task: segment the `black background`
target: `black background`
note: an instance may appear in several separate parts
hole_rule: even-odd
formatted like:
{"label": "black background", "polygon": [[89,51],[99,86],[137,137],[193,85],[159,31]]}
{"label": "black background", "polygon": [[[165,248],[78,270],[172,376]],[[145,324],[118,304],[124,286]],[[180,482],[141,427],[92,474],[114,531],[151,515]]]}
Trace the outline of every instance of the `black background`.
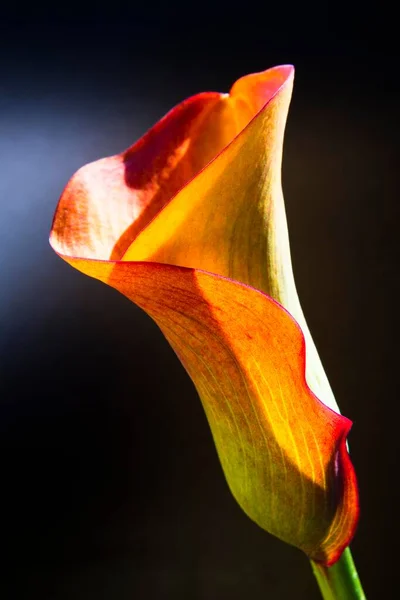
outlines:
{"label": "black background", "polygon": [[111,3],[105,8],[83,4],[52,8],[36,5],[28,15],[24,6],[10,7],[0,20],[0,195],[1,503],[1,538],[6,557],[1,583],[4,598],[125,600],[136,598],[212,600],[320,598],[305,556],[263,532],[241,512],[227,489],[199,401],[185,372],[155,325],[140,310],[115,291],[73,270],[54,254],[47,243],[53,212],[66,181],[81,164],[121,151],[139,137],[172,106],[191,94],[208,90],[227,91],[237,77],[281,63],[293,62],[297,71],[285,142],[283,180],[296,281],[303,307],[342,412],[355,422],[350,437],[351,455],[358,473],[361,498],[361,520],[352,548],[368,598],[394,598],[398,497],[397,490],[398,416],[397,288],[398,148],[398,54],[394,16],[349,5],[271,9],[267,4],[129,4]]}

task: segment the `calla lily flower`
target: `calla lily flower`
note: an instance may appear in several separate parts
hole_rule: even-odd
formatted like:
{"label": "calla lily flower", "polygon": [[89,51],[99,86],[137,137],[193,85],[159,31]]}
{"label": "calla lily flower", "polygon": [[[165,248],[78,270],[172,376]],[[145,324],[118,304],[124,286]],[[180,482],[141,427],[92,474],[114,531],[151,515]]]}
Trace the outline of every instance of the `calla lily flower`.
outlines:
{"label": "calla lily flower", "polygon": [[229,94],[203,93],[190,98],[173,109],[128,150],[85,166],[72,177],[61,196],[49,239],[54,250],[73,267],[116,288],[149,314],[157,323],[191,377],[206,412],[226,479],[235,499],[250,518],[267,531],[304,551],[314,561],[328,566],[337,561],[353,536],[358,517],[358,494],[355,474],[345,444],[352,423],[340,414],[301,310],[293,277],[281,182],[281,165],[284,131],[293,82],[293,66],[281,66],[238,79]]}

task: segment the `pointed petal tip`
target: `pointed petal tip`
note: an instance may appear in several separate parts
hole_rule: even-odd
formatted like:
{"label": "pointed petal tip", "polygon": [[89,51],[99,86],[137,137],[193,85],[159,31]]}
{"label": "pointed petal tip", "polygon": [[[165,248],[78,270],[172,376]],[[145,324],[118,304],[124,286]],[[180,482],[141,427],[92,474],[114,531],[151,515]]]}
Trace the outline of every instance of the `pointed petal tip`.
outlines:
{"label": "pointed petal tip", "polygon": [[273,72],[275,71],[283,73],[287,75],[287,76],[291,76],[295,72],[295,68],[293,64],[289,63],[284,63],[286,64],[277,65],[267,70],[266,72],[269,71]]}

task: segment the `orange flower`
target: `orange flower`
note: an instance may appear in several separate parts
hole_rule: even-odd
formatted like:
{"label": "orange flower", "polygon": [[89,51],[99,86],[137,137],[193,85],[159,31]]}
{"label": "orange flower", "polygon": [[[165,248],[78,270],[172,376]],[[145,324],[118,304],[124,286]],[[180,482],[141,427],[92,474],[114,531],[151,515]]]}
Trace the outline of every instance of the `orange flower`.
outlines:
{"label": "orange flower", "polygon": [[352,422],[340,415],[302,313],[293,278],[281,182],[281,164],[284,129],[291,95],[294,68],[282,66],[238,79],[229,94],[205,93],[189,98],[171,111],[132,147],[118,155],[86,165],[73,176],[62,195],[56,212],[50,238],[54,250],[73,267],[116,288],[141,307],[156,321],[194,382],[208,418],[224,473],[233,495],[250,518],[277,537],[304,550],[312,560],[331,566],[350,542],[358,517],[358,498],[355,474],[346,449],[346,438]]}

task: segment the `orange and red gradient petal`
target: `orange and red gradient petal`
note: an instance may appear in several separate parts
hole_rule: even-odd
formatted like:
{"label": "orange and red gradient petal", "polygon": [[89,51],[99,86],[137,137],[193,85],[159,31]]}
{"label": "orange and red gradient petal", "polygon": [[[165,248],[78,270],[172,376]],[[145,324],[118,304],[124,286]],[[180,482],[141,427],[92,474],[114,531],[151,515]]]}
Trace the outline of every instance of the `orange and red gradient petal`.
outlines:
{"label": "orange and red gradient petal", "polygon": [[68,255],[107,260],[151,261],[203,269],[244,283],[263,291],[282,304],[300,324],[307,341],[307,380],[311,388],[326,405],[338,411],[337,405],[303,315],[294,283],[281,182],[281,161],[285,123],[292,90],[294,70],[289,64],[240,78],[232,87],[230,94],[206,93],[192,97],[175,107],[139,141],[122,154],[92,163],[79,170],[70,181],[60,200],[51,232],[51,242],[56,250]]}
{"label": "orange and red gradient petal", "polygon": [[274,261],[270,231],[273,214],[283,206],[280,182],[280,172],[284,127],[292,89],[293,71],[292,66],[282,66],[242,78],[233,86],[230,94],[207,93],[194,96],[176,107],[131,148],[119,155],[99,160],[80,169],[69,182],[60,201],[53,225],[52,239],[63,253],[88,258],[119,260],[145,260],[198,268],[236,279],[272,295],[274,284],[269,275],[268,262]]}
{"label": "orange and red gradient petal", "polygon": [[196,386],[209,422],[227,482],[236,500],[249,517],[264,529],[288,543],[301,548],[312,560],[329,565],[336,561],[353,536],[358,517],[358,495],[355,474],[346,449],[346,438],[352,422],[332,411],[319,401],[309,389],[305,380],[305,347],[301,330],[289,314],[277,303],[263,293],[242,284],[206,272],[154,263],[141,263],[94,261],[63,257],[74,267],[113,286],[147,312],[159,326],[175,351]]}

